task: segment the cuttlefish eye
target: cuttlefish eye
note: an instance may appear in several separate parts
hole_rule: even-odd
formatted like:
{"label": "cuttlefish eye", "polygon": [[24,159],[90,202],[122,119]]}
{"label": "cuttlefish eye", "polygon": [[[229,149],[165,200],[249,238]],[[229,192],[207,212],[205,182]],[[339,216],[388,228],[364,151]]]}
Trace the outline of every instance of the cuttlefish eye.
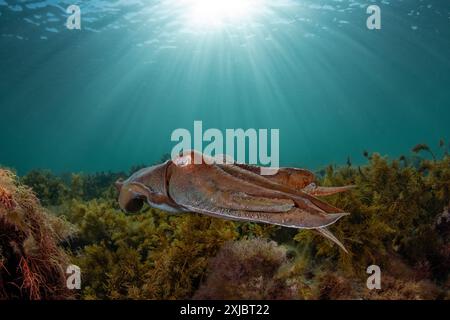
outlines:
{"label": "cuttlefish eye", "polygon": [[125,184],[121,181],[119,181],[115,183],[119,191],[119,204],[122,210],[126,212],[133,213],[140,211],[142,208],[146,200],[146,196],[136,190],[136,186],[129,184]]}
{"label": "cuttlefish eye", "polygon": [[144,204],[144,200],[140,198],[133,198],[135,199],[130,199],[125,205],[124,211],[131,213],[135,213],[141,210]]}

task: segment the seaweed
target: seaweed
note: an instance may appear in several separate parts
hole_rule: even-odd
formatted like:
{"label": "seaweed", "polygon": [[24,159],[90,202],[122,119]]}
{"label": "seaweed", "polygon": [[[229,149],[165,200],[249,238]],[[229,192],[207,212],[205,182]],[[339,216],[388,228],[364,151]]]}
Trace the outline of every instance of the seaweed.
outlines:
{"label": "seaweed", "polygon": [[279,270],[288,263],[286,248],[277,244],[273,241],[268,241],[260,239],[244,240],[225,243],[216,256],[211,259],[209,268],[210,272],[206,281],[194,295],[194,299],[293,299],[297,297],[296,293],[296,289],[294,285],[289,285],[286,280],[279,276]]}
{"label": "seaweed", "polygon": [[72,293],[66,287],[65,271],[68,264],[68,258],[66,254],[58,244],[63,239],[69,236],[71,228],[61,220],[53,216],[43,208],[31,190],[18,182],[16,176],[9,171],[0,168],[0,299],[64,299],[72,297]]}
{"label": "seaweed", "polygon": [[[46,171],[33,171],[19,180],[9,172],[0,184],[0,210],[10,220],[16,217],[18,226],[12,229],[2,223],[1,230],[20,241],[13,242],[0,240],[1,269],[16,272],[12,277],[2,270],[0,281],[0,297],[56,298],[65,296],[64,292],[56,294],[57,273],[47,279],[47,273],[41,278],[29,278],[34,266],[30,261],[32,254],[51,254],[61,258],[54,267],[64,265],[68,259],[82,269],[82,289],[79,297],[85,299],[255,299],[450,299],[450,215],[450,159],[445,141],[440,140],[440,152],[433,152],[428,145],[420,144],[413,148],[413,154],[394,159],[365,151],[366,164],[353,165],[350,159],[342,166],[330,165],[318,172],[316,184],[326,186],[354,184],[358,186],[351,191],[326,198],[330,203],[352,214],[329,228],[347,247],[349,255],[326,239],[308,230],[298,230],[262,224],[235,222],[193,214],[171,215],[159,210],[147,208],[138,214],[126,215],[118,208],[113,181],[124,173],[73,174],[58,176]],[[373,264],[380,266],[382,273],[382,290],[369,290],[366,286],[366,268]],[[60,238],[53,226],[55,221],[64,226],[64,219],[76,229],[68,242],[62,242],[65,254],[57,244]],[[35,241],[46,227],[50,247],[36,247]],[[20,183],[30,184],[44,206],[52,210],[59,218],[47,213],[32,192]],[[20,289],[10,287],[5,295],[5,280],[14,278]],[[54,291],[36,290],[36,283],[43,283]],[[14,212],[25,212],[35,218],[23,220]],[[23,274],[30,279],[23,285]]]}
{"label": "seaweed", "polygon": [[138,299],[177,299],[190,297],[197,288],[208,264],[208,258],[213,257],[224,242],[237,237],[233,222],[212,218],[205,218],[198,215],[190,214],[176,216],[167,214],[155,209],[150,209],[138,215],[128,216],[112,205],[111,201],[99,200],[84,201],[80,200],[72,200],[59,209],[59,214],[64,216],[72,223],[78,227],[75,237],[71,242],[73,261],[82,269],[84,286],[82,297],[86,299],[126,299],[132,297]]}
{"label": "seaweed", "polygon": [[412,148],[412,152],[417,153],[422,152],[420,151],[425,151],[429,153],[432,157],[435,161],[436,160],[436,156],[435,155],[432,151],[430,147],[426,144],[421,143],[419,144],[418,144]]}

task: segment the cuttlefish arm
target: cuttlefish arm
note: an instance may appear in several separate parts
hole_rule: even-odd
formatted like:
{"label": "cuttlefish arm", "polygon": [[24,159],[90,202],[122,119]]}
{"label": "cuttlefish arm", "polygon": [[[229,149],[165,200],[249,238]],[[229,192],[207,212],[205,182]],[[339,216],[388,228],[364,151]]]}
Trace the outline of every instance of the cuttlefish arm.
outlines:
{"label": "cuttlefish arm", "polygon": [[[290,188],[296,190],[301,190],[309,185],[314,182],[315,176],[311,171],[303,169],[293,168],[277,168],[277,170],[274,174],[268,175],[263,175],[263,177],[271,181]],[[258,175],[262,175],[262,167],[254,165],[243,164],[237,163],[227,164],[229,166],[234,166],[253,173]]]}
{"label": "cuttlefish arm", "polygon": [[[263,176],[264,179],[259,179],[252,176],[250,178],[260,184],[267,184],[267,179],[278,185],[270,185],[271,188],[297,194],[300,196],[305,196],[304,193],[305,193],[311,196],[327,196],[347,191],[356,187],[355,185],[351,185],[340,187],[318,187],[314,182],[314,174],[308,170],[293,168],[279,168],[276,174]],[[243,170],[250,171],[252,174],[261,175],[261,168],[257,166],[244,164],[236,164],[220,166],[229,172],[241,178],[249,178],[249,175],[241,171]],[[343,251],[348,252],[342,243],[325,227],[315,229],[315,231],[338,245]],[[323,202],[319,204],[321,207],[329,212],[340,212],[342,211]]]}
{"label": "cuttlefish arm", "polygon": [[338,187],[327,187],[317,186],[313,183],[311,183],[311,184],[302,189],[302,191],[309,194],[313,196],[328,196],[348,191],[356,187],[356,185],[350,185]]}
{"label": "cuttlefish arm", "polygon": [[[315,209],[321,212],[336,213],[342,212],[342,210],[333,206],[302,191],[294,188],[290,185],[280,184],[276,176],[291,168],[280,168],[277,175],[273,176],[266,176],[260,175],[242,168],[238,165],[223,165],[219,164],[218,166],[224,171],[240,180],[251,182],[252,184],[289,195],[297,200],[297,205],[304,208]],[[288,174],[292,175],[292,171]]]}
{"label": "cuttlefish arm", "polygon": [[[356,187],[355,185],[351,185],[338,187],[327,187],[317,186],[314,182],[315,176],[311,171],[303,169],[293,168],[278,168],[276,173],[272,175],[264,175],[263,177],[271,181],[297,191],[301,191],[313,196],[327,196],[348,191]],[[227,166],[234,166],[251,172],[258,175],[261,175],[261,167],[253,165],[234,163]]]}
{"label": "cuttlefish arm", "polygon": [[[278,190],[270,181],[260,180],[264,178],[255,174],[246,172],[249,176],[245,179],[230,174],[221,166],[213,164],[185,164],[179,166],[175,165],[171,166],[168,194],[177,204],[195,212],[236,220],[269,223],[289,227],[311,229],[328,226],[347,214],[339,211],[329,213],[321,208],[319,199],[310,200],[314,197],[304,194],[295,194]],[[329,208],[323,204],[323,208]]]}

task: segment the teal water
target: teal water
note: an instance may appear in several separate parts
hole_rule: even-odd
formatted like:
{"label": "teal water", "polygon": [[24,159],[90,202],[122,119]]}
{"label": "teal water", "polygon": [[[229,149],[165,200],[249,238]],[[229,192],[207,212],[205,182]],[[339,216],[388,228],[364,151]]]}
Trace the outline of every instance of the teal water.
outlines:
{"label": "teal water", "polygon": [[[202,120],[204,128],[280,128],[280,164],[317,168],[330,163],[343,164],[349,155],[354,163],[361,162],[363,150],[374,151],[394,157],[407,153],[417,143],[427,143],[436,149],[440,138],[450,139],[450,1],[438,0],[369,1],[347,0],[251,0],[244,14],[221,16],[219,10],[201,11],[202,2],[185,0],[147,1],[140,0],[94,1],[20,1],[0,0],[0,164],[15,168],[21,173],[36,168],[47,168],[57,172],[80,171],[124,170],[135,164],[156,162],[175,145],[170,140],[171,132],[178,128],[192,129],[194,120]],[[81,30],[69,30],[64,26],[68,15],[65,10],[72,3],[81,7]],[[381,7],[382,30],[368,30],[366,9],[372,3]]]}

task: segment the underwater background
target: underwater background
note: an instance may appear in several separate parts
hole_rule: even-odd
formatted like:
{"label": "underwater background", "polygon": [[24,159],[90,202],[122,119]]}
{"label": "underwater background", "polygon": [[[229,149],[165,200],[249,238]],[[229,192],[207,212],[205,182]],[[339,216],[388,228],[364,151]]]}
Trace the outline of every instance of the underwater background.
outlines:
{"label": "underwater background", "polygon": [[[200,0],[124,1],[10,1],[0,0],[0,163],[14,168],[23,174],[34,168],[44,168],[59,172],[125,170],[136,164],[156,162],[174,146],[169,137],[176,128],[193,129],[193,120],[203,120],[203,128],[280,128],[280,162],[282,166],[294,165],[317,169],[331,163],[344,164],[349,156],[355,164],[361,162],[364,149],[396,157],[420,142],[434,145],[442,138],[449,138],[450,100],[450,2],[439,0],[370,1],[336,0],[319,1],[303,0],[248,0],[248,12],[243,17],[213,17],[195,11]],[[375,3],[381,7],[382,30],[368,30],[366,7]],[[67,9],[72,3],[81,7],[81,30],[66,29]]]}

